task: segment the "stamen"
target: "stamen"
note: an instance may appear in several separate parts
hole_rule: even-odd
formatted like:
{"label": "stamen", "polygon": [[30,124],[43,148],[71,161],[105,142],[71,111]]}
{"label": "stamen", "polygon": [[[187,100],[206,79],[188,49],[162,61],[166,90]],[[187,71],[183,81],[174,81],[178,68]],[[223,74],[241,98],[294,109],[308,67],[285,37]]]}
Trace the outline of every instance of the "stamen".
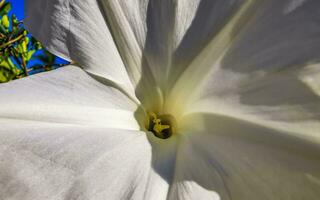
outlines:
{"label": "stamen", "polygon": [[159,134],[160,134],[163,130],[168,129],[171,127],[168,125],[162,125],[161,123],[161,119],[154,119],[153,122],[154,123],[153,130],[154,131]]}
{"label": "stamen", "polygon": [[162,115],[157,116],[155,113],[151,112],[149,114],[149,121],[147,129],[152,132],[153,132],[155,136],[160,138],[165,139],[169,138],[173,133],[174,132],[176,127],[176,123],[174,118],[173,116],[168,114]]}

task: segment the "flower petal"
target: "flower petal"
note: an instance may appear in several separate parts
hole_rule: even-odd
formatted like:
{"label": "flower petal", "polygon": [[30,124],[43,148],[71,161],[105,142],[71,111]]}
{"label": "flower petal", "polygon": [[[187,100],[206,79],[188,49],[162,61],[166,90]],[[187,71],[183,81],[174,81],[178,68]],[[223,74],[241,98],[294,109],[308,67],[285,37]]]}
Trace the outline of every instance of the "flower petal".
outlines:
{"label": "flower petal", "polygon": [[[143,132],[71,125],[47,123],[29,122],[4,121],[0,119],[1,124],[0,131],[0,199],[32,200],[55,199],[133,199],[143,199],[146,192],[155,196],[166,195],[167,183],[153,172],[150,164],[152,158],[151,147]],[[152,190],[153,186],[157,186],[157,190]]]}
{"label": "flower petal", "polygon": [[231,41],[235,38],[236,34],[240,32],[245,26],[244,26],[250,18],[255,15],[254,10],[260,2],[250,0],[236,1],[215,0],[211,1],[200,0],[194,1],[180,0],[177,5],[176,34],[177,40],[178,41],[174,57],[174,61],[170,75],[170,82],[176,82],[180,75],[187,76],[183,73],[188,70],[187,75],[196,69],[193,68],[201,68],[197,72],[205,71],[203,74],[206,74],[206,70],[211,68],[214,60],[220,57],[226,50],[229,46]]}
{"label": "flower petal", "polygon": [[[230,32],[239,20],[240,16],[235,16],[235,19],[221,31],[217,27],[224,26],[228,18],[234,14],[234,10],[239,7],[240,2],[212,1],[187,1],[183,0],[173,1],[163,1],[151,0],[147,1],[132,0],[128,1],[102,1],[102,4],[119,50],[127,67],[131,77],[137,85],[136,90],[136,94],[143,105],[148,104],[147,100],[150,99],[159,107],[165,104],[165,100],[173,85],[189,64],[190,58],[194,59],[194,57],[206,47],[208,42],[214,37],[215,39],[214,45],[222,48],[228,46]],[[247,0],[241,11],[236,15],[242,15],[245,9],[249,5],[254,4],[255,1]],[[210,19],[203,23],[204,18],[210,15]],[[217,57],[224,52],[219,49],[217,53]],[[199,63],[193,65],[199,68]],[[193,74],[190,69],[188,75]],[[213,37],[219,33],[221,36]],[[199,69],[196,71],[204,71]]]}
{"label": "flower petal", "polygon": [[320,64],[304,67],[302,70],[296,70],[280,72],[261,78],[259,77],[255,84],[249,85],[243,85],[232,94],[228,92],[218,95],[213,93],[206,96],[202,96],[199,100],[192,104],[188,112],[197,112],[214,113],[245,120],[257,124],[280,130],[285,133],[308,140],[320,143],[320,135],[318,130],[320,130],[320,105],[319,88]]}
{"label": "flower petal", "polygon": [[56,199],[138,199],[166,199],[172,176],[175,157],[175,140],[163,141],[148,133],[141,132],[134,116],[137,106],[126,96],[114,88],[101,84],[93,79],[82,70],[74,66],[68,66],[57,70],[14,81],[1,85],[0,90],[1,99],[0,118],[0,198],[40,200],[49,198]]}
{"label": "flower petal", "polygon": [[241,119],[254,123],[275,128],[306,139],[320,141],[320,136],[317,131],[320,127],[320,112],[319,81],[320,67],[318,63],[320,59],[320,40],[318,36],[320,32],[319,25],[319,1],[305,1],[293,10],[293,1],[286,1],[280,2],[270,1],[269,6],[265,7],[234,44],[225,57],[221,59],[200,93],[190,108],[194,111],[216,113]]}
{"label": "flower petal", "polygon": [[[117,47],[124,62],[126,68],[132,81],[136,85],[139,80],[141,76],[141,60],[142,56],[141,47],[137,42],[137,39],[132,31],[132,28],[129,23],[124,13],[129,14],[132,19],[136,24],[137,27],[140,34],[144,33],[141,26],[142,21],[139,17],[143,16],[145,8],[145,1],[137,2],[132,1],[127,3],[121,3],[117,1],[101,1],[101,8],[102,9],[98,8],[94,11],[106,16],[106,22],[110,25],[112,34],[116,43]],[[77,2],[73,4],[79,4]],[[121,7],[125,5],[125,8]],[[130,8],[132,5],[133,9]]]}
{"label": "flower petal", "polygon": [[[219,30],[234,13],[242,3],[234,1],[230,2],[219,0],[207,2],[199,0],[190,2],[185,0],[173,1],[141,0],[119,1],[90,1],[86,0],[81,2],[54,0],[37,2],[27,2],[27,10],[26,25],[29,30],[52,51],[77,62],[97,78],[104,78],[118,85],[133,97],[137,96],[144,106],[152,110],[156,107],[161,107],[168,92],[179,77],[198,53],[202,51],[213,38],[221,43],[213,45],[223,48],[228,45],[230,32],[238,20],[233,21],[224,31]],[[246,0],[244,5],[256,3],[251,0]],[[128,75],[135,88],[135,95],[132,86],[129,82]],[[209,14],[211,19],[202,22]],[[223,51],[219,49],[215,58]],[[150,104],[155,104],[154,108],[150,108]],[[193,69],[186,74],[192,74]],[[127,76],[124,69],[128,72]],[[205,72],[205,70],[196,70]],[[198,66],[199,63],[193,65]]]}
{"label": "flower petal", "polygon": [[[254,14],[253,9],[257,7],[258,1],[247,0],[233,8],[231,14],[228,15],[228,20],[221,25],[221,29],[217,33],[210,37],[206,38],[208,40],[204,45],[198,52],[198,54],[193,56],[189,64],[185,65],[182,69],[178,69],[180,72],[180,77],[173,77],[170,83],[172,88],[168,98],[171,106],[169,110],[177,107],[181,107],[181,113],[185,109],[182,103],[187,104],[192,99],[191,97],[199,90],[210,74],[217,68],[217,64],[230,47],[239,32],[243,31],[245,25]],[[204,11],[209,11],[204,7]]]}
{"label": "flower petal", "polygon": [[116,89],[104,85],[94,80],[82,70],[74,66],[68,66],[49,72],[36,75],[23,79],[10,82],[5,84],[1,84],[0,89],[1,102],[0,115],[0,119],[10,119],[18,121],[24,120],[53,123],[72,124],[87,126],[105,127],[126,129],[135,130],[139,130],[140,128],[133,114],[137,109],[137,105],[126,96]]}
{"label": "flower petal", "polygon": [[105,13],[116,43],[131,79],[136,87],[136,95],[144,107],[148,110],[157,111],[154,109],[161,107],[163,100],[163,95],[160,88],[165,84],[166,80],[167,70],[171,63],[172,47],[171,41],[174,22],[174,11],[175,7],[173,1],[136,0],[124,1],[100,1]]}
{"label": "flower petal", "polygon": [[97,76],[102,77],[118,85],[132,96],[134,96],[134,89],[130,81],[123,63],[113,39],[106,23],[102,12],[101,12],[97,1],[88,1],[54,0],[28,0],[25,2],[26,8],[26,17],[24,21],[26,27],[31,33],[35,37],[48,49],[53,53],[69,61],[73,60],[87,71]]}
{"label": "flower petal", "polygon": [[[319,145],[279,133],[279,131],[250,123],[237,119],[209,114],[203,114],[199,113],[190,115],[184,119],[189,123],[190,127],[184,127],[180,135],[181,139],[177,151],[177,160],[174,180],[173,182],[174,188],[182,193],[186,196],[211,195],[211,199],[215,199],[215,191],[221,196],[221,199],[228,200],[260,199],[263,200],[271,199],[296,200],[304,199],[317,200],[320,194],[320,156]],[[198,187],[188,189],[189,182]],[[203,190],[199,194],[197,188],[203,188]]]}

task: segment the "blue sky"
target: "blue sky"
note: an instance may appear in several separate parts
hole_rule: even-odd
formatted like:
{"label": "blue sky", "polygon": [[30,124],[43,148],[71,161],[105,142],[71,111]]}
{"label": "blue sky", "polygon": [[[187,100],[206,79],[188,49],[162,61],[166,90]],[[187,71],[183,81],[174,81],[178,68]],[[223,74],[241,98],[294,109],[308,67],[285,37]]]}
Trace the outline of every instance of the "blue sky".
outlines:
{"label": "blue sky", "polygon": [[[12,3],[12,8],[11,13],[15,14],[19,20],[25,19],[24,18],[24,0],[7,0]],[[63,59],[57,58],[56,63],[60,64],[64,64],[66,63]],[[30,63],[28,64],[33,65],[35,63],[37,63],[37,61],[30,61]]]}
{"label": "blue sky", "polygon": [[20,20],[24,18],[24,0],[7,0],[12,3],[12,13],[14,13]]}

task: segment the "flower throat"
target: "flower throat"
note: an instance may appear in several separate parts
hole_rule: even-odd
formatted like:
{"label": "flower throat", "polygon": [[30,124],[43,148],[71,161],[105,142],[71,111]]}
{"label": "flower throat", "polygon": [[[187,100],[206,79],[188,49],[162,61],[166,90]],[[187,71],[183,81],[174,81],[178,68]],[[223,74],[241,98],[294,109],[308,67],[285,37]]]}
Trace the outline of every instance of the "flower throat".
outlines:
{"label": "flower throat", "polygon": [[152,112],[150,113],[148,113],[148,118],[149,117],[147,125],[147,130],[152,132],[155,136],[162,139],[166,139],[170,137],[176,132],[177,124],[175,119],[172,115],[168,114],[158,115]]}

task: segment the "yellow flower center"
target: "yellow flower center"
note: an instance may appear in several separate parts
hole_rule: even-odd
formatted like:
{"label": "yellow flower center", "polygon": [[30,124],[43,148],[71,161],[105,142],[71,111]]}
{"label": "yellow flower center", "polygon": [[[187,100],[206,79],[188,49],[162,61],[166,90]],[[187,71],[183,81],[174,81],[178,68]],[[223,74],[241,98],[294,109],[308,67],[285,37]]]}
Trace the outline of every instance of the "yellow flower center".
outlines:
{"label": "yellow flower center", "polygon": [[160,138],[162,139],[166,139],[176,132],[177,128],[177,124],[175,119],[172,115],[168,114],[166,114],[158,115],[152,112],[151,112],[149,113],[148,114],[148,121],[146,129],[151,132],[154,133],[155,136]]}

